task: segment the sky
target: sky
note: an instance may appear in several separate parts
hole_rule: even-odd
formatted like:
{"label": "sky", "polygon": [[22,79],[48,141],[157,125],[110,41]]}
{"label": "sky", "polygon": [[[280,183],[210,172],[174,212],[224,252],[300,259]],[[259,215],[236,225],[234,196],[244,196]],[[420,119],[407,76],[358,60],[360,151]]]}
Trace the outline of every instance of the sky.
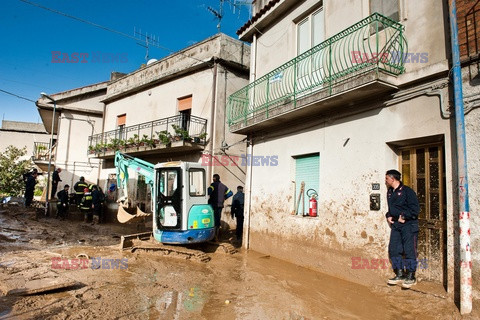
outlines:
{"label": "sky", "polygon": [[[146,48],[138,41],[134,39],[143,37],[138,33],[155,37],[160,48],[150,46],[149,51],[149,59],[159,59],[205,39],[217,33],[218,19],[207,9],[210,7],[218,12],[220,8],[220,0],[25,0],[1,0],[0,5],[0,26],[2,41],[0,52],[0,114],[2,120],[36,122],[41,121],[34,102],[39,98],[41,92],[52,94],[108,80],[112,71],[127,73],[133,72],[146,62]],[[224,0],[221,32],[238,39],[236,32],[250,17],[250,8],[245,5],[232,6],[233,3],[245,3],[249,1]],[[43,9],[37,6],[45,7],[113,30],[113,32]],[[96,59],[100,55],[110,55],[118,58],[105,61]],[[75,62],[74,53],[78,53],[78,61]]]}

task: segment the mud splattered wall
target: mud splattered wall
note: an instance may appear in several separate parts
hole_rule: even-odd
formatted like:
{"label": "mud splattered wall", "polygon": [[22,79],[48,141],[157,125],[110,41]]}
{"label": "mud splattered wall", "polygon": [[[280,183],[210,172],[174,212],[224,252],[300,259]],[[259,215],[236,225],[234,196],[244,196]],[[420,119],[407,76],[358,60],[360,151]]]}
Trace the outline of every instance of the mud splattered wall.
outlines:
{"label": "mud splattered wall", "polygon": [[[278,166],[252,166],[251,234],[251,247],[256,250],[310,267],[329,271],[339,276],[348,277],[351,271],[351,257],[388,259],[387,249],[389,232],[384,215],[387,210],[384,180],[385,170],[399,167],[397,151],[386,143],[436,135],[444,136],[446,153],[450,153],[450,121],[441,119],[438,98],[422,96],[415,99],[385,108],[368,111],[352,116],[337,119],[327,118],[323,121],[312,121],[310,125],[305,123],[274,133],[256,136],[254,144],[254,156],[278,156]],[[294,193],[295,167],[294,157],[313,153],[320,153],[318,217],[314,218],[292,215],[299,195]],[[371,193],[381,193],[381,208],[378,212],[370,210],[369,197]],[[447,179],[447,212],[450,226],[452,213],[452,191],[451,180]],[[380,183],[380,190],[372,191],[372,183]],[[451,166],[451,158],[447,157],[447,166]]]}

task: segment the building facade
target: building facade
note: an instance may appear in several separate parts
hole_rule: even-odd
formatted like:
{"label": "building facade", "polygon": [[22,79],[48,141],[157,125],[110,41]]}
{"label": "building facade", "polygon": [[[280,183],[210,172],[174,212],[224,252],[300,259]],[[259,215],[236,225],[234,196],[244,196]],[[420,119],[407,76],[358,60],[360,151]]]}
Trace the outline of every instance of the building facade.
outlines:
{"label": "building facade", "polygon": [[[245,177],[245,166],[239,161],[232,161],[246,152],[244,137],[230,132],[226,126],[225,106],[227,97],[248,83],[249,46],[222,33],[214,36],[145,66],[108,84],[107,93],[102,101],[105,105],[104,122],[102,132],[90,136],[88,150],[90,159],[101,159],[103,163],[99,178],[99,184],[112,192],[108,194],[112,209],[116,206],[115,201],[121,194],[115,191],[116,179],[116,170],[114,166],[114,155],[117,150],[154,164],[174,160],[199,162],[205,165],[208,180],[215,173],[220,174],[222,181],[232,189],[238,185],[243,185]],[[151,196],[143,177],[136,173],[130,175],[129,196],[132,205],[139,206],[142,210],[151,212]]]}
{"label": "building facade", "polygon": [[[50,95],[55,100],[55,104],[44,96],[37,100],[36,104],[44,126],[50,136],[52,132],[52,120],[53,118],[53,138],[51,172],[57,168],[63,169],[60,175],[61,181],[58,186],[57,191],[61,190],[65,184],[70,185],[72,193],[74,185],[82,175],[88,183],[97,183],[100,167],[100,160],[88,158],[88,137],[102,130],[104,106],[101,101],[106,94],[107,82],[103,82]],[[48,154],[42,156],[38,155],[34,158],[35,163],[47,172],[49,159]]]}
{"label": "building facade", "polygon": [[[403,182],[417,192],[421,208],[419,219],[420,228],[418,249],[419,259],[428,263],[419,267],[418,277],[441,284],[448,292],[453,292],[457,258],[455,227],[458,222],[454,120],[451,111],[449,79],[450,37],[448,25],[448,4],[443,1],[410,2],[405,0],[319,1],[266,0],[254,2],[253,17],[237,32],[241,40],[250,42],[252,50],[250,84],[230,96],[227,103],[227,120],[230,131],[248,137],[249,157],[260,160],[246,169],[246,247],[344,278],[366,284],[383,282],[390,273],[390,265],[383,267],[382,261],[388,261],[389,228],[384,217],[387,210],[385,172],[389,169],[397,169],[402,172]],[[315,192],[318,196],[318,217],[308,217],[309,196]],[[276,159],[274,165],[262,165],[260,159]],[[476,221],[472,226],[472,237],[478,242]],[[477,121],[471,115],[472,129]]]}

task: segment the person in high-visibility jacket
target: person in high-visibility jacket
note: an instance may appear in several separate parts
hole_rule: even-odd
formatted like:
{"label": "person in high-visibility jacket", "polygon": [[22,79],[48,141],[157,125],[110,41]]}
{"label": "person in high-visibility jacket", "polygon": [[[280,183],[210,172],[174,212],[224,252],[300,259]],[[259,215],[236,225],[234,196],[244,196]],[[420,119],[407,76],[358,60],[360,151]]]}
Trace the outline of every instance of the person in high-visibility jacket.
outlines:
{"label": "person in high-visibility jacket", "polygon": [[220,226],[221,222],[221,213],[223,209],[224,205],[224,201],[229,198],[234,194],[227,186],[220,182],[220,176],[217,174],[213,174],[213,181],[208,189],[208,193],[209,197],[208,203],[211,205],[214,212],[215,229],[215,241],[218,241],[219,231]]}
{"label": "person in high-visibility jacket", "polygon": [[76,196],[76,203],[78,207],[80,207],[80,203],[84,195],[84,189],[87,188],[88,188],[88,184],[85,182],[85,178],[82,176],[78,182],[74,185],[74,189]]}
{"label": "person in high-visibility jacket", "polygon": [[83,211],[84,217],[84,222],[87,222],[92,219],[92,199],[93,201],[92,195],[89,189],[85,187],[84,192],[84,194],[80,202],[80,209],[82,213]]}

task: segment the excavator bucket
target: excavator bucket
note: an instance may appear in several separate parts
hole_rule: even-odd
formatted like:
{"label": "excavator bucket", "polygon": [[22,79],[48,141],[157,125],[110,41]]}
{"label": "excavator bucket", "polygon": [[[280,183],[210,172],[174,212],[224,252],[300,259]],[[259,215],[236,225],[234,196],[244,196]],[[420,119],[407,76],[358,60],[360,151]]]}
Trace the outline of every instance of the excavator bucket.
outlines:
{"label": "excavator bucket", "polygon": [[151,215],[150,213],[146,213],[141,210],[137,207],[135,211],[135,208],[129,208],[124,206],[120,204],[118,210],[117,214],[117,218],[120,223],[132,223],[137,222]]}

